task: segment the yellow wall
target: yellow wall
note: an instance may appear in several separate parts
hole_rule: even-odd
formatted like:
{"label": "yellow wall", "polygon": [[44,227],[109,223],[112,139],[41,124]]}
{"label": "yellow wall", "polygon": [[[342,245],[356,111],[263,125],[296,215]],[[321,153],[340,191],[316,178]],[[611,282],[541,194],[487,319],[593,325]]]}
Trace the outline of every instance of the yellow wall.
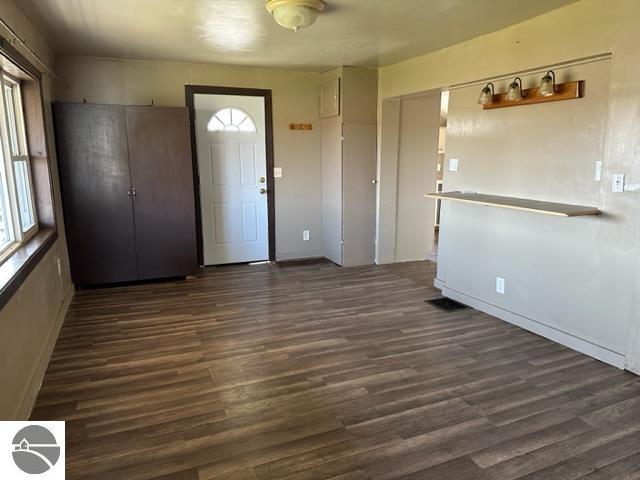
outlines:
{"label": "yellow wall", "polygon": [[[51,76],[43,75],[45,113],[57,211],[59,238],[22,285],[13,297],[0,311],[0,420],[27,418],[34,402],[73,291],[70,278],[58,183],[50,104],[52,96]],[[15,47],[37,67],[43,69],[53,69],[53,54],[46,46],[46,42],[12,0],[1,0],[0,5],[0,17],[23,39],[42,61],[44,65],[17,41]],[[13,39],[13,35],[4,27],[0,27],[0,34],[9,39]],[[57,258],[62,262],[61,276],[57,271]]]}
{"label": "yellow wall", "polygon": [[[274,145],[275,167],[283,167],[283,177],[276,179],[275,199],[276,215],[276,255],[279,260],[320,256],[322,252],[321,231],[321,172],[319,106],[319,74],[278,70],[191,63],[153,61],[121,60],[81,57],[58,57],[56,64],[59,79],[56,85],[56,100],[81,102],[84,97],[89,103],[126,104],[149,104],[153,98],[154,105],[185,106],[185,84],[242,87],[271,89],[273,97]],[[289,123],[313,123],[312,131],[289,131]],[[310,241],[302,241],[302,230],[310,230]]]}
{"label": "yellow wall", "polygon": [[[640,183],[640,137],[638,133],[640,105],[640,49],[637,44],[640,27],[640,3],[636,0],[618,0],[610,2],[599,0],[583,0],[574,4],[502,30],[432,53],[382,68],[379,73],[379,119],[383,121],[382,106],[385,99],[462,83],[494,78],[590,56],[611,52],[605,133],[602,144],[604,167],[598,206],[609,215],[595,227],[595,249],[589,258],[598,264],[598,278],[607,287],[594,292],[586,278],[574,278],[572,283],[559,283],[552,271],[532,271],[528,273],[545,275],[548,293],[554,290],[584,293],[583,302],[615,307],[594,309],[594,313],[610,311],[616,318],[615,327],[622,331],[617,334],[627,338],[626,347],[619,348],[628,368],[640,373],[640,251],[638,247],[640,223],[640,198],[637,193],[611,194],[612,173],[625,173],[629,182]],[[570,335],[578,331],[579,322],[596,322],[606,326],[609,319],[595,315],[570,317],[564,327]],[[587,125],[578,124],[559,133],[574,138],[581,135]],[[518,306],[499,305],[506,318],[510,314],[523,315]],[[445,270],[438,273],[444,286],[450,276]],[[487,305],[504,299],[476,298]],[[450,268],[463,269],[464,265],[446,261]],[[380,171],[384,171],[385,157],[379,155]],[[526,226],[529,218],[524,214],[517,220]],[[385,209],[386,201],[382,196],[379,200],[381,210]],[[606,345],[606,341],[594,337],[593,341]],[[532,318],[537,322],[547,322],[547,318]],[[562,162],[562,152],[558,152],[558,161]],[[590,310],[582,304],[580,311]],[[474,292],[462,292],[471,296]]]}

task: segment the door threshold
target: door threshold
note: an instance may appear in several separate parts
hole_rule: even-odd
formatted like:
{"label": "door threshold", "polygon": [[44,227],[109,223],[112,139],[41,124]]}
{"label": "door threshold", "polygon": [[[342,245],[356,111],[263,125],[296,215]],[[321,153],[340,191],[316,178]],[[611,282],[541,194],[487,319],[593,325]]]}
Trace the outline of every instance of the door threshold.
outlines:
{"label": "door threshold", "polygon": [[216,267],[237,266],[245,265],[246,266],[261,265],[275,263],[270,260],[265,260],[263,261],[253,261],[235,262],[215,264],[206,264],[201,266],[201,268],[212,268]]}

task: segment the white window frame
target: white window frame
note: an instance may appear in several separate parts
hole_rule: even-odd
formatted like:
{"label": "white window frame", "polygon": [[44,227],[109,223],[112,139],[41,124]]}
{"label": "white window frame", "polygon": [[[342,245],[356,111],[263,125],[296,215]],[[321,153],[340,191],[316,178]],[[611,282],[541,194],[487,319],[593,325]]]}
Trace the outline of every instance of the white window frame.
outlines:
{"label": "white window frame", "polygon": [[[38,221],[35,209],[35,196],[32,173],[25,128],[24,109],[20,81],[0,69],[0,98],[0,130],[1,144],[0,155],[2,156],[0,168],[0,179],[6,187],[4,194],[10,224],[13,229],[12,242],[0,247],[0,263],[5,260],[22,244],[34,236],[38,230]],[[17,185],[14,170],[14,162],[24,161],[27,166],[27,179],[30,189],[31,210],[30,214],[33,219],[33,223],[27,230],[23,231],[17,191]],[[5,90],[6,85],[12,88],[14,112],[16,122],[17,152],[13,148],[9,131],[9,125],[10,121],[6,103]]]}

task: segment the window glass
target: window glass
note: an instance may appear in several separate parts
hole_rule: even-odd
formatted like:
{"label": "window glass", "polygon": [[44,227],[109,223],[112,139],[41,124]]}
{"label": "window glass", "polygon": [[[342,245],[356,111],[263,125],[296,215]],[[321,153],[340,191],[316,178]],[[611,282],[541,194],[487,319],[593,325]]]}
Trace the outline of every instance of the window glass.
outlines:
{"label": "window glass", "polygon": [[212,116],[208,124],[207,129],[209,131],[224,131],[225,127],[224,123],[217,117],[216,116]]}
{"label": "window glass", "polygon": [[[0,253],[13,242],[14,238],[11,217],[10,208],[8,198],[8,192],[5,172],[4,169],[4,162],[0,162]],[[1,144],[0,145],[0,153],[2,153]]]}
{"label": "window glass", "polygon": [[11,151],[13,155],[19,155],[20,153],[19,140],[17,126],[16,110],[14,103],[14,98],[13,85],[7,83],[4,88],[5,98],[5,105],[9,138]]}
{"label": "window glass", "polygon": [[231,109],[227,108],[220,111],[215,114],[215,116],[219,118],[221,122],[225,125],[230,125],[232,120],[231,117]]}
{"label": "window glass", "polygon": [[247,118],[247,114],[245,112],[235,109],[231,109],[231,123],[234,125],[240,125]]}
{"label": "window glass", "polygon": [[9,208],[8,207],[6,197],[6,182],[4,182],[4,175],[0,181],[0,253],[9,245],[13,242],[13,233]]}
{"label": "window glass", "polygon": [[30,181],[29,180],[29,174],[28,165],[26,160],[13,161],[16,190],[22,230],[24,233],[34,226],[35,222],[33,211],[33,206]]}
{"label": "window glass", "polygon": [[251,118],[247,116],[238,126],[240,131],[247,132],[256,132],[256,128],[254,123],[252,119]]}
{"label": "window glass", "polygon": [[207,131],[212,132],[242,132],[253,133],[257,132],[255,123],[251,117],[241,109],[235,108],[225,108],[212,115],[207,125]]}
{"label": "window glass", "polygon": [[20,83],[2,72],[0,79],[2,83],[2,93],[0,97],[1,116],[0,125],[1,136],[0,187],[0,257],[12,244],[27,241],[37,230],[37,222],[34,203],[32,179],[26,140],[26,127],[24,121]]}

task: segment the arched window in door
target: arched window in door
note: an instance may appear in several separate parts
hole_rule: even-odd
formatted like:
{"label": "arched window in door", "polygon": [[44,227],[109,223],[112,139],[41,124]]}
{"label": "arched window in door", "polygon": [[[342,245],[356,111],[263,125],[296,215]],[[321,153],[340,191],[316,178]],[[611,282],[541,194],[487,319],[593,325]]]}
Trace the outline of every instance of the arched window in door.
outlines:
{"label": "arched window in door", "polygon": [[220,110],[211,116],[206,127],[208,132],[242,132],[253,133],[257,132],[255,123],[249,114],[238,108],[225,108]]}

